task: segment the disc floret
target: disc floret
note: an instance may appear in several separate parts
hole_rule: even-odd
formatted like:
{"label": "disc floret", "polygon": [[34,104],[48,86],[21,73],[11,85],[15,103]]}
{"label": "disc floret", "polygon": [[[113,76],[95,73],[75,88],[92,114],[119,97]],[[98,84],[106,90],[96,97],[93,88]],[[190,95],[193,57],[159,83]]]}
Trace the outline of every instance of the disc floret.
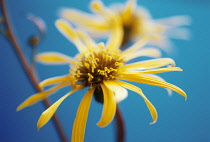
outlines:
{"label": "disc floret", "polygon": [[74,66],[70,71],[70,75],[74,77],[76,82],[74,83],[79,84],[85,86],[83,87],[90,86],[96,86],[103,82],[103,81],[116,79],[116,75],[118,74],[119,68],[121,66],[124,64],[124,60],[121,58],[120,54],[120,50],[114,50],[116,51],[105,49],[105,48],[103,44],[99,44],[97,48],[93,48],[89,49],[85,52],[81,53],[77,58],[79,62],[74,62],[73,65]]}

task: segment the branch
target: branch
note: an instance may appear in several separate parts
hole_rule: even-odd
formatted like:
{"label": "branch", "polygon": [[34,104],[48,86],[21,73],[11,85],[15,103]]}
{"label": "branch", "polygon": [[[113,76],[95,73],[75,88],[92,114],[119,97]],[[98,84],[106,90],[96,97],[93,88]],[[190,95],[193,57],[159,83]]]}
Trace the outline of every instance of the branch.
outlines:
{"label": "branch", "polygon": [[[8,37],[17,56],[20,62],[22,67],[23,67],[25,73],[32,85],[37,92],[41,92],[42,91],[40,87],[39,88],[39,83],[35,74],[34,75],[34,71],[30,68],[24,55],[17,40],[12,28],[10,24],[9,18],[7,12],[5,2],[4,0],[0,0],[0,8],[2,11],[2,13],[4,20],[7,31]],[[56,115],[54,115],[53,118],[54,125],[59,135],[62,142],[67,142],[67,140],[64,133],[62,128]],[[46,99],[42,101],[46,108],[47,108],[51,105],[49,101]]]}

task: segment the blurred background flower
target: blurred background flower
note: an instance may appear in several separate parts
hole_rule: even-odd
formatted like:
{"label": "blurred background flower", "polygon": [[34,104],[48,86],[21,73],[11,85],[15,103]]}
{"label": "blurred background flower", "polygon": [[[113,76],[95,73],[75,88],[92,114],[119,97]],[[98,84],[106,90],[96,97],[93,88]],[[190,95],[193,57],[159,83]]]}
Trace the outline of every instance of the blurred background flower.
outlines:
{"label": "blurred background flower", "polygon": [[[82,27],[96,37],[105,36],[113,30],[113,17],[117,18],[118,17],[122,24],[121,26],[124,34],[123,39],[122,45],[124,46],[132,41],[138,40],[145,37],[149,39],[149,44],[155,45],[170,52],[171,46],[170,38],[181,39],[190,39],[190,34],[189,30],[185,26],[190,25],[191,21],[190,17],[186,15],[176,15],[162,18],[158,19],[154,19],[148,10],[141,6],[137,5],[136,0],[127,0],[126,3],[111,3],[109,7],[105,6],[102,1],[98,0],[93,0],[90,4],[90,9],[93,13],[86,13],[80,10],[71,8],[63,8],[60,12],[61,17],[66,18],[77,26]],[[116,13],[114,17],[112,13]]]}
{"label": "blurred background flower", "polygon": [[[177,73],[178,72],[165,73],[161,76],[167,81],[171,81],[175,84],[183,89],[188,95],[188,100],[184,102],[182,96],[176,95],[168,96],[164,89],[145,85],[140,86],[149,99],[155,105],[159,115],[159,119],[157,123],[153,125],[148,125],[150,117],[146,108],[145,104],[138,102],[142,100],[137,94],[130,91],[127,100],[120,103],[121,111],[125,121],[126,133],[126,142],[133,142],[139,141],[150,142],[155,142],[159,141],[164,142],[178,142],[186,141],[195,142],[199,141],[206,142],[210,141],[210,108],[209,104],[210,98],[208,89],[210,84],[209,60],[210,34],[210,19],[210,0],[174,0],[170,1],[164,0],[156,0],[158,1],[147,0],[136,2],[150,11],[152,16],[156,19],[176,15],[189,15],[192,19],[192,25],[188,27],[191,30],[192,36],[190,41],[172,40],[174,52],[166,55],[163,51],[163,57],[172,57],[176,62],[177,66],[181,67],[185,71]],[[59,138],[51,122],[45,126],[38,132],[36,128],[37,121],[40,115],[45,109],[42,103],[38,103],[29,109],[16,113],[16,107],[26,98],[35,93],[31,85],[25,75],[10,45],[1,34],[0,39],[0,108],[1,115],[0,120],[0,141],[5,142],[12,142],[16,141],[27,142],[27,141],[34,142],[38,141],[43,142],[49,141],[58,142]],[[81,9],[86,12],[90,12],[88,6],[91,1],[73,1],[69,0],[51,1],[43,1],[39,0],[33,1],[19,0],[18,3],[14,0],[6,1],[8,12],[17,37],[21,44],[21,46],[28,59],[31,59],[31,49],[27,42],[32,33],[37,33],[39,32],[27,18],[28,14],[31,13],[43,19],[47,28],[46,36],[39,46],[38,52],[45,51],[57,51],[72,56],[77,52],[73,44],[69,43],[59,32],[53,24],[58,17],[59,8],[66,7]],[[102,107],[99,103],[93,102],[88,119],[85,141],[115,142],[115,125],[112,124],[102,129],[95,125],[99,118]],[[72,126],[79,103],[84,93],[78,92],[78,95],[73,95],[62,104],[63,109],[57,111],[63,127],[68,138],[70,137]],[[39,64],[37,67],[40,81],[58,74],[68,74],[68,67],[64,66],[60,66],[56,68]],[[49,99],[53,102],[58,99],[69,90],[63,89]],[[104,5],[109,5],[114,2],[125,3],[125,1],[115,0],[117,1],[108,0],[104,0]]]}

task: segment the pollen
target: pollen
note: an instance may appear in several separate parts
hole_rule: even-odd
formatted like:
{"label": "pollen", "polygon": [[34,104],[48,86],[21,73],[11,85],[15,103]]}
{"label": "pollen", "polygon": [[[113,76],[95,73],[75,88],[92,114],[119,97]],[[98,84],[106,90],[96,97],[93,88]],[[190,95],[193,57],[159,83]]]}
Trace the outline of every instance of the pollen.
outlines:
{"label": "pollen", "polygon": [[73,67],[70,71],[70,76],[71,76],[76,80],[72,81],[74,82],[85,87],[88,86],[97,86],[101,83],[106,80],[115,80],[119,70],[119,67],[123,65],[124,61],[120,55],[121,50],[110,51],[106,49],[105,49],[104,45],[98,45],[98,47],[89,49],[83,53],[82,53],[77,57],[78,61],[73,63]]}

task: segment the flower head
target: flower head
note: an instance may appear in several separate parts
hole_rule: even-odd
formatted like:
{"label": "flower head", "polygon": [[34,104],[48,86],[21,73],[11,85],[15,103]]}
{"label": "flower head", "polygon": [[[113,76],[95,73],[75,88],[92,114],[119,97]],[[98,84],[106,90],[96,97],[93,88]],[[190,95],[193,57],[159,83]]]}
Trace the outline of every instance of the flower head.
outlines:
{"label": "flower head", "polygon": [[113,18],[110,18],[110,13],[115,13],[115,15],[120,17],[121,25],[119,25],[123,30],[124,34],[122,44],[123,45],[131,41],[139,40],[139,38],[148,38],[150,44],[156,45],[162,48],[168,49],[170,47],[170,43],[169,38],[185,39],[189,39],[189,32],[187,29],[179,27],[182,26],[189,25],[190,21],[188,16],[175,16],[163,19],[154,20],[146,9],[141,7],[137,7],[135,0],[128,0],[125,5],[120,5],[118,4],[108,8],[104,6],[101,1],[98,0],[91,3],[91,9],[93,13],[92,15],[77,10],[65,8],[61,10],[61,16],[69,20],[78,26],[83,27],[88,30],[94,35],[98,36],[102,36],[107,35],[108,32],[113,31]]}
{"label": "flower head", "polygon": [[40,87],[43,88],[50,85],[52,86],[49,90],[43,91],[30,97],[21,104],[17,109],[18,110],[31,105],[47,97],[51,94],[63,87],[69,86],[73,89],[58,100],[46,110],[42,114],[39,119],[37,125],[38,129],[39,129],[48,122],[62,102],[70,95],[77,91],[86,87],[89,88],[80,103],[73,126],[72,135],[72,142],[80,142],[84,141],[84,136],[87,118],[92,98],[94,96],[103,103],[103,111],[100,119],[97,125],[101,127],[107,126],[112,120],[116,111],[116,103],[125,98],[127,94],[127,89],[131,90],[137,93],[142,97],[150,112],[153,120],[151,124],[155,123],[158,117],[156,109],[143,93],[140,88],[124,81],[125,80],[141,83],[157,86],[172,90],[180,94],[186,98],[185,92],[176,86],[166,82],[159,77],[153,74],[171,71],[181,71],[181,69],[175,66],[175,64],[173,60],[169,58],[164,58],[154,59],[127,64],[126,62],[134,58],[141,56],[149,56],[154,57],[159,55],[158,51],[151,48],[145,50],[143,47],[146,43],[146,39],[143,39],[137,42],[130,47],[123,51],[119,49],[122,38],[118,20],[114,21],[115,26],[107,44],[105,45],[102,43],[96,44],[86,33],[73,29],[69,23],[64,20],[58,20],[56,23],[57,28],[70,40],[75,44],[79,52],[79,54],[72,58],[60,53],[54,52],[50,52],[39,54],[36,59],[40,62],[48,64],[70,64],[70,71],[67,75],[50,78],[45,80],[40,83]]}

